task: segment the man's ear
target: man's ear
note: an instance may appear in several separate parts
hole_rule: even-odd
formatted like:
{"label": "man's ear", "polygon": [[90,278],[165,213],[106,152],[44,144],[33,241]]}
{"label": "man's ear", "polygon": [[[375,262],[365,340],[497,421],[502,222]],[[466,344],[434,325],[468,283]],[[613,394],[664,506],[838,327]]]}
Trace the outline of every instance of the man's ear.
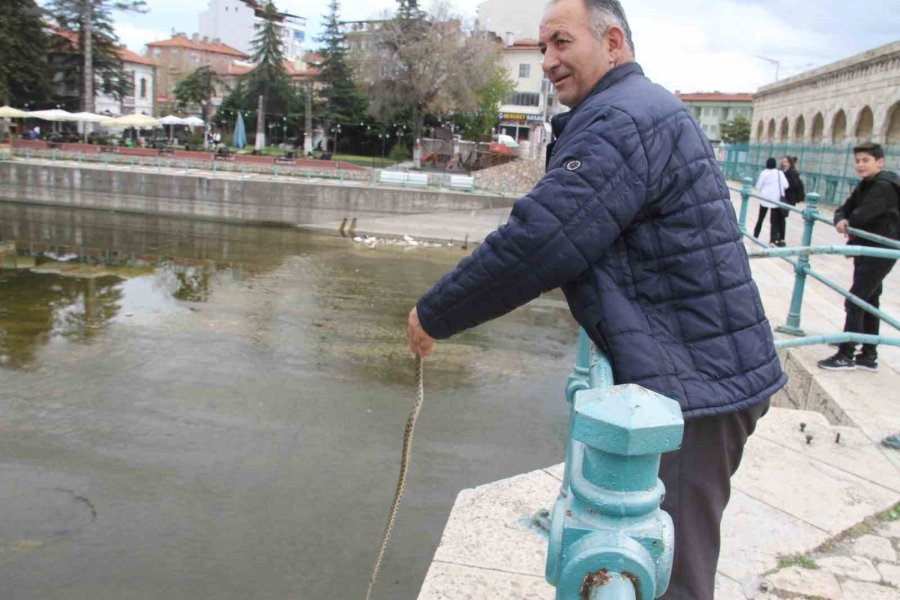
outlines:
{"label": "man's ear", "polygon": [[627,60],[629,53],[625,32],[622,28],[616,25],[612,25],[607,29],[606,36],[609,55],[612,62],[617,65],[621,64]]}

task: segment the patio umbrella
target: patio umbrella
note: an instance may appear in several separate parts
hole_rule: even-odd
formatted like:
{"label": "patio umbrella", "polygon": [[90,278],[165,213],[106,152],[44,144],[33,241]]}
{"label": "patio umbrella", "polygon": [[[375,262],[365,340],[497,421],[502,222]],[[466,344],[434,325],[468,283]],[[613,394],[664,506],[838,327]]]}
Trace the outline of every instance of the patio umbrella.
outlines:
{"label": "patio umbrella", "polygon": [[159,123],[158,119],[142,114],[130,114],[120,117],[101,121],[101,125],[108,126],[146,128],[153,127]]}
{"label": "patio umbrella", "polygon": [[48,121],[70,121],[77,120],[77,118],[73,118],[73,113],[59,109],[49,109],[51,110],[31,111],[27,113],[27,118],[35,118]]}
{"label": "patio umbrella", "polygon": [[173,138],[173,125],[186,125],[185,119],[178,117],[174,115],[168,115],[159,119],[159,123],[162,125],[169,125],[169,139]]}
{"label": "patio umbrella", "polygon": [[28,117],[28,113],[24,111],[7,106],[2,106],[0,109],[0,118],[24,118]]}
{"label": "patio umbrella", "polygon": [[191,116],[184,119],[184,124],[194,127],[201,126],[205,125],[205,122],[200,118],[193,116]]}
{"label": "patio umbrella", "polygon": [[246,139],[246,135],[245,124],[241,113],[239,111],[238,114],[234,130],[232,144],[239,149],[245,147],[247,142]]}
{"label": "patio umbrella", "polygon": [[100,122],[109,118],[108,116],[87,112],[80,112],[78,113],[71,113],[71,120],[75,120],[83,122],[87,122],[96,123]]}

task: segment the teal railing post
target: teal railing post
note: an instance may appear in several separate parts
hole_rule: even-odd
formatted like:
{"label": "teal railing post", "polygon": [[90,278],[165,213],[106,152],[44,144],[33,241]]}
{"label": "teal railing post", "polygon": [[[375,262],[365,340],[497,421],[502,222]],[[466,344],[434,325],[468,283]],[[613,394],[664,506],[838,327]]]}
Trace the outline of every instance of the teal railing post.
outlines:
{"label": "teal railing post", "polygon": [[752,179],[746,176],[743,180],[743,185],[741,193],[741,203],[739,221],[739,228],[743,236],[747,233],[746,224],[750,198],[752,183]]}
{"label": "teal railing post", "polygon": [[683,420],[678,402],[632,384],[576,391],[569,444],[573,447],[571,455],[569,494],[556,500],[552,514],[545,578],[556,587],[556,600],[609,600],[620,599],[649,600],[663,594],[669,584],[674,548],[674,531],[671,518],[659,508],[665,492],[658,475],[661,454],[679,448],[683,433]]}
{"label": "teal railing post", "polygon": [[564,467],[564,474],[559,497],[568,497],[569,489],[570,474],[569,470],[572,460],[572,435],[574,423],[574,407],[576,393],[590,388],[590,372],[592,361],[591,343],[585,331],[580,327],[577,345],[575,364],[574,368],[568,379],[566,389],[566,398],[570,406],[570,418]]}
{"label": "teal railing post", "polygon": [[[793,290],[790,310],[785,324],[776,328],[777,332],[798,336],[806,335],[800,327],[802,305],[806,279],[810,262],[808,254],[800,254],[795,267],[795,281]],[[803,213],[803,217],[805,222],[802,243],[805,248],[812,245],[813,228],[818,214],[817,207],[820,196],[816,193],[809,193],[806,198],[806,207]]]}

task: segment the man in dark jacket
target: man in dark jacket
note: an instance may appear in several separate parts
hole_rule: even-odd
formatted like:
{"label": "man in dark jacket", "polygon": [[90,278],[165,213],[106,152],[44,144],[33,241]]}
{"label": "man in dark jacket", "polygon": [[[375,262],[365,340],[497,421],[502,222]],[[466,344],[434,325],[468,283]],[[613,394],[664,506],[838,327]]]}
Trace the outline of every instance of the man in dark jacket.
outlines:
{"label": "man in dark jacket", "polygon": [[[897,195],[900,190],[900,178],[893,172],[884,170],[884,150],[879,144],[869,142],[853,148],[857,174],[863,178],[842,206],[834,212],[835,229],[841,234],[848,235],[848,226],[890,239],[900,239],[900,200]],[[883,286],[882,282],[894,266],[895,260],[880,258],[859,256],[854,258],[854,273],[850,292],[878,309]],[[871,371],[877,371],[877,344],[863,344],[861,353],[855,356],[856,343],[848,342],[841,345],[838,352],[833,356],[818,362],[818,367],[829,370],[852,370],[859,368]],[[848,300],[844,301],[846,314],[844,331],[878,335],[880,319]],[[849,236],[848,243],[876,247],[886,247],[882,244],[859,237]]]}
{"label": "man in dark jacket", "polygon": [[547,172],[530,193],[516,203],[507,224],[490,234],[481,245],[421,298],[409,315],[408,341],[411,352],[427,357],[434,342],[511,311],[553,288],[563,288],[572,314],[612,364],[616,383],[635,383],[679,401],[686,420],[682,449],[663,456],[660,475],[668,491],[663,506],[675,521],[675,560],[667,599],[712,600],[719,547],[719,524],[746,439],[786,378],[775,352],[770,327],[752,277],[728,190],[710,146],[688,110],[673,95],[648,80],[634,59],[630,30],[621,6],[617,0],[558,0],[549,6],[539,30],[544,72],[556,88],[560,102],[573,109],[552,119],[554,142],[548,147]]}

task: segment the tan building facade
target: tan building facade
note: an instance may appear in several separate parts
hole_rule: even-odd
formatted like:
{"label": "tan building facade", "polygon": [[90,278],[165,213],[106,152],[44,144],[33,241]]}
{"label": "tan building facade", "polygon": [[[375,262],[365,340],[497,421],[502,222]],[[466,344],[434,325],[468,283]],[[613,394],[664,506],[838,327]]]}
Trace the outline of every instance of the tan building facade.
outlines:
{"label": "tan building facade", "polygon": [[869,139],[887,145],[900,146],[900,40],[760,88],[754,98],[751,138],[752,143],[781,143],[844,146]]}

